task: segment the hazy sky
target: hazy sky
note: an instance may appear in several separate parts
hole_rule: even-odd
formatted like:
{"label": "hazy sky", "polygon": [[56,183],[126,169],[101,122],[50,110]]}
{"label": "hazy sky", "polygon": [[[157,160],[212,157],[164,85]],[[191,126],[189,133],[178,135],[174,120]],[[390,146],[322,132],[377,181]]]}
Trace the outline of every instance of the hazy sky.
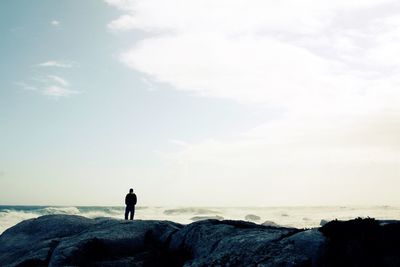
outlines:
{"label": "hazy sky", "polygon": [[138,193],[139,205],[256,206],[299,205],[400,205],[400,2],[392,0],[335,1],[287,0],[91,0],[29,1],[0,1],[0,204],[101,205],[122,205],[125,192],[131,187]]}

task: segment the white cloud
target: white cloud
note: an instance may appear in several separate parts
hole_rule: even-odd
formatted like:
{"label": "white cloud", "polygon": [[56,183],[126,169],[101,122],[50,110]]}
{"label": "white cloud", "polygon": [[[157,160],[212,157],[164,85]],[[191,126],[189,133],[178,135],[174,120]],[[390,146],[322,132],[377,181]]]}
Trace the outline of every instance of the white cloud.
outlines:
{"label": "white cloud", "polygon": [[[210,184],[220,189],[229,185],[233,191],[246,188],[255,192],[245,196],[290,204],[299,199],[309,203],[321,202],[333,204],[342,201],[335,190],[342,190],[346,200],[353,203],[376,203],[387,198],[382,195],[368,199],[383,179],[393,182],[400,171],[400,146],[397,138],[400,134],[400,74],[399,46],[400,7],[392,0],[344,1],[307,1],[285,0],[281,1],[245,0],[166,1],[158,0],[107,0],[108,3],[125,13],[107,25],[112,30],[119,31],[138,30],[150,33],[120,55],[120,60],[134,70],[143,73],[147,78],[167,83],[177,90],[192,92],[197,96],[226,98],[247,105],[262,105],[279,107],[284,112],[273,120],[269,120],[248,132],[239,134],[235,141],[213,140],[183,146],[180,152],[167,155],[172,167],[181,172],[176,187],[185,187],[197,182],[199,196],[205,192]],[[365,194],[358,199],[353,188],[364,181]],[[292,201],[279,196],[280,191],[294,196]],[[228,188],[222,194],[228,198],[230,193]],[[220,194],[213,200],[221,200]]]}
{"label": "white cloud", "polygon": [[17,82],[14,84],[20,87],[25,90],[33,91],[37,91],[38,89],[37,87],[27,84],[23,82]]}
{"label": "white cloud", "polygon": [[202,1],[190,0],[183,1],[179,0],[166,1],[158,0],[134,0],[122,1],[106,0],[107,3],[129,13],[109,23],[109,28],[123,30],[136,29],[148,31],[168,30],[173,31],[214,31],[235,33],[240,32],[254,32],[268,30],[273,30],[305,32],[314,32],[322,29],[341,11],[368,8],[394,1],[388,0],[354,1],[332,1],[326,0],[318,1],[306,0],[301,2],[294,0],[273,1],[255,0],[206,0]]}
{"label": "white cloud", "polygon": [[[393,186],[398,187],[397,175],[400,171],[399,160],[400,143],[398,137],[400,130],[400,114],[388,112],[373,116],[362,116],[345,118],[329,117],[302,118],[289,116],[257,127],[232,141],[210,139],[196,144],[188,144],[178,152],[163,153],[159,154],[169,163],[169,172],[174,174],[174,182],[169,190],[176,188],[197,188],[190,193],[191,199],[206,205],[345,205],[353,204],[364,205],[388,204],[397,205],[400,201],[390,193]],[[207,192],[207,200],[202,198]]]}
{"label": "white cloud", "polygon": [[53,75],[48,75],[46,76],[32,79],[33,85],[24,82],[20,82],[14,83],[25,90],[29,90],[48,96],[57,98],[64,97],[69,97],[80,93],[80,91],[73,90],[69,88],[70,84],[67,80],[59,76]]}
{"label": "white cloud", "polygon": [[187,34],[178,36],[154,38],[140,42],[132,49],[121,55],[121,60],[129,66],[150,75],[159,81],[171,84],[178,90],[193,91],[201,95],[219,97],[230,98],[243,103],[257,102],[283,105],[291,105],[301,100],[325,98],[329,98],[331,94],[349,94],[356,90],[352,85],[363,83],[356,77],[349,79],[349,71],[343,64],[321,58],[304,49],[266,37],[249,37],[233,40],[216,34]]}
{"label": "white cloud", "polygon": [[47,77],[53,82],[57,84],[65,87],[69,86],[69,83],[64,79],[58,76],[54,75],[48,75]]}
{"label": "white cloud", "polygon": [[170,139],[172,140],[169,140],[169,142],[176,145],[182,147],[186,147],[184,146],[190,145],[186,142],[181,140],[174,139]]}
{"label": "white cloud", "polygon": [[67,68],[71,68],[76,64],[72,62],[65,62],[50,60],[52,61],[48,61],[41,63],[37,64],[37,66],[42,67],[52,67]]}
{"label": "white cloud", "polygon": [[[35,91],[43,95],[59,98],[60,97],[69,97],[80,93],[80,91],[70,89],[70,83],[64,78],[58,75],[47,74],[49,75],[42,75],[31,78],[31,82],[29,83],[19,82],[15,84],[26,90]],[[72,68],[78,65],[76,62],[68,61],[62,61],[50,60],[34,65],[35,67],[52,68]]]}
{"label": "white cloud", "polygon": [[[177,1],[169,2],[155,0],[139,1],[105,1],[127,12],[118,19],[109,24],[110,28],[118,30],[138,29],[153,32],[156,36],[144,39],[121,55],[121,60],[129,66],[157,80],[169,83],[178,90],[192,91],[205,96],[230,98],[243,103],[259,102],[283,106],[301,105],[308,107],[310,102],[331,102],[333,96],[338,102],[351,98],[363,103],[367,98],[360,97],[360,92],[377,90],[370,84],[380,84],[388,80],[388,71],[383,67],[390,62],[399,65],[395,58],[397,44],[389,41],[398,36],[395,18],[390,20],[385,30],[390,32],[390,36],[384,31],[376,32],[376,27],[387,14],[382,10],[373,20],[370,16],[371,8],[388,5],[393,1],[321,1],[317,3],[311,1],[301,2],[288,0],[275,2],[267,1]],[[371,41],[373,36],[384,39],[381,45]],[[352,18],[351,14],[357,14],[358,18]]]}
{"label": "white cloud", "polygon": [[399,70],[400,64],[400,52],[398,48],[400,44],[400,13],[387,17],[379,19],[375,21],[376,28],[374,33],[375,37],[371,36],[373,39],[376,45],[367,51],[367,56],[370,61],[381,66],[396,68],[395,71]]}
{"label": "white cloud", "polygon": [[42,90],[42,94],[45,95],[55,97],[67,97],[80,93],[77,91],[71,90],[65,87],[57,86],[58,85],[55,85],[46,87]]}
{"label": "white cloud", "polygon": [[141,79],[140,79],[143,84],[148,88],[145,88],[149,91],[155,91],[157,90],[154,84],[145,77],[141,77]]}
{"label": "white cloud", "polygon": [[133,17],[129,15],[122,15],[121,17],[109,23],[108,28],[112,30],[119,31],[124,31],[132,29],[134,27],[135,21]]}
{"label": "white cloud", "polygon": [[56,27],[58,27],[60,24],[60,22],[56,20],[53,20],[49,23],[52,23],[50,24]]}

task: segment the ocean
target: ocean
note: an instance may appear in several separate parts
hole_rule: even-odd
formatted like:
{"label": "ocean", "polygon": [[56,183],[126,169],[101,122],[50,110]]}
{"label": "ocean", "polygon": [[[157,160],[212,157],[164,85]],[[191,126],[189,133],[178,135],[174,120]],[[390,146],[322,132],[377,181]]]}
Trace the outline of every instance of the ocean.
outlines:
{"label": "ocean", "polygon": [[[244,220],[252,221],[256,223],[273,222],[280,225],[301,228],[310,228],[320,226],[321,220],[329,221],[334,219],[345,220],[360,217],[370,217],[378,219],[400,219],[400,207],[386,206],[381,206],[359,207],[354,206],[304,207],[140,207],[136,207],[135,219],[144,220],[169,220],[184,224],[187,224],[198,220],[210,218],[221,219]],[[0,206],[0,233],[24,220],[50,214],[63,214],[78,215],[90,218],[103,217],[109,217],[123,219],[124,215],[124,207],[94,206]]]}

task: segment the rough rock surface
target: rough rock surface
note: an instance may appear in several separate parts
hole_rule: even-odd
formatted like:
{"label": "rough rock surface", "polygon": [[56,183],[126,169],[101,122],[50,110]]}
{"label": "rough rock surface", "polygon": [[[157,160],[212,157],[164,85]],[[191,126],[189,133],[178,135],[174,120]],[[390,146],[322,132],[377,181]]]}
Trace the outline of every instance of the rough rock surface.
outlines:
{"label": "rough rock surface", "polygon": [[[0,237],[0,260],[1,266],[163,266],[163,263],[169,264],[170,260],[165,252],[168,241],[172,234],[180,229],[182,225],[167,221],[126,221],[107,218],[90,219],[78,216],[66,215],[48,215],[34,219],[26,220],[7,230]],[[171,265],[176,264],[172,261]]]}
{"label": "rough rock surface", "polygon": [[384,266],[400,266],[400,221],[376,221],[372,219],[360,219],[344,222],[332,221],[319,228],[305,230],[276,226],[267,226],[241,221],[203,220],[186,225],[182,225],[168,221],[126,221],[107,218],[89,219],[80,216],[62,215],[48,215],[22,222],[4,232],[0,237],[0,266],[100,266],[104,267],[119,266],[256,266]]}
{"label": "rough rock surface", "polygon": [[329,240],[329,249],[327,250],[325,263],[327,267],[340,266],[361,266],[365,267],[386,266],[400,266],[400,221],[378,221],[371,218],[364,219],[358,218],[358,219],[347,221],[331,221],[319,229]]}

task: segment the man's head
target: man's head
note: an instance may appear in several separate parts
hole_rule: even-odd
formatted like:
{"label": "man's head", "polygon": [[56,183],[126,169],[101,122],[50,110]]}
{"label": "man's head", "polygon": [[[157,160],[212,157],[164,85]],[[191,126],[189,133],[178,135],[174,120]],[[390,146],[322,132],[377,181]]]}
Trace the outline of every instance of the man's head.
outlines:
{"label": "man's head", "polygon": [[131,187],[129,190],[130,193],[133,193],[133,189]]}

